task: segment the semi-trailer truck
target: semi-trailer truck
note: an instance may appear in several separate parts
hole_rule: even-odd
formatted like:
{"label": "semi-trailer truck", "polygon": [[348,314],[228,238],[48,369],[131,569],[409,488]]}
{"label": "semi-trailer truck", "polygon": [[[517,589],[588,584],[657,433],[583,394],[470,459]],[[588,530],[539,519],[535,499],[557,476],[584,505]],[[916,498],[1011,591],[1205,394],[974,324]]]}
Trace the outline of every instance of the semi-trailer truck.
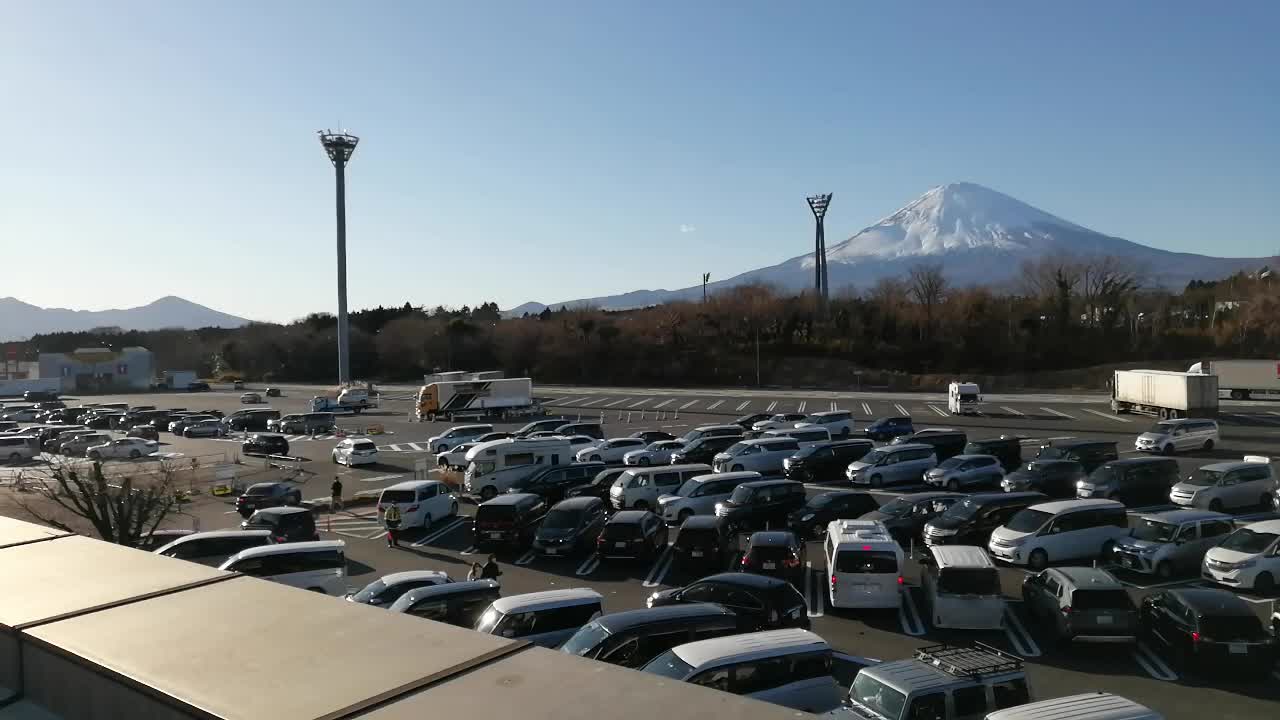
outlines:
{"label": "semi-trailer truck", "polygon": [[1253,359],[1255,360],[1226,360],[1204,361],[1193,364],[1189,369],[1189,373],[1212,375],[1217,375],[1219,391],[1227,391],[1232,399],[1239,400],[1248,399],[1253,392],[1280,392],[1280,360]]}
{"label": "semi-trailer truck", "polygon": [[1152,414],[1164,419],[1194,417],[1216,417],[1218,413],[1218,377],[1211,375],[1153,370],[1125,370],[1113,372],[1111,408],[1116,414],[1133,412]]}
{"label": "semi-trailer truck", "polygon": [[479,418],[492,416],[515,417],[540,413],[541,409],[532,397],[532,381],[528,378],[511,378],[509,379],[446,381],[429,383],[421,387],[417,396],[417,416],[419,420],[431,421],[440,418],[450,421],[461,418]]}

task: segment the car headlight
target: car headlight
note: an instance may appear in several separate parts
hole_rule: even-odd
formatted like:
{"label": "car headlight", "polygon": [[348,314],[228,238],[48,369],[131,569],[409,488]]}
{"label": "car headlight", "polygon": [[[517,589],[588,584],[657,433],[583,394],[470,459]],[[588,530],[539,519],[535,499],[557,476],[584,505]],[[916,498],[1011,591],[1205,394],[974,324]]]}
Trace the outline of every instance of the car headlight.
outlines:
{"label": "car headlight", "polygon": [[1158,552],[1161,548],[1158,546],[1147,546],[1139,549],[1139,553],[1143,555],[1153,555]]}
{"label": "car headlight", "polygon": [[1255,566],[1257,562],[1257,558],[1252,558],[1247,560],[1239,562],[1233,565],[1233,570],[1240,570],[1249,568]]}
{"label": "car headlight", "polygon": [[800,517],[800,522],[807,522],[812,520],[816,516],[812,513],[807,513]]}
{"label": "car headlight", "polygon": [[929,529],[932,534],[939,536],[953,536],[957,534],[957,531],[953,529],[942,529],[931,526]]}

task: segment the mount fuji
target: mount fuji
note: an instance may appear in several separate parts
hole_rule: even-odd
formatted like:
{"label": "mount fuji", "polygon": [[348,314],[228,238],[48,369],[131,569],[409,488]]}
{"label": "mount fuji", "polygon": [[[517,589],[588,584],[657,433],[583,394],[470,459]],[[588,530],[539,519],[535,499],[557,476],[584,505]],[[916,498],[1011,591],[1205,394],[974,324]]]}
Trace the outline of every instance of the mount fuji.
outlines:
{"label": "mount fuji", "polygon": [[[1273,258],[1220,258],[1161,250],[1093,231],[1038,209],[1002,193],[974,183],[960,182],[932,188],[914,201],[848,239],[827,247],[828,278],[832,294],[849,287],[868,287],[884,277],[904,276],[917,263],[939,263],[952,286],[1000,285],[1016,278],[1024,261],[1055,255],[1086,257],[1109,256],[1127,260],[1142,271],[1147,284],[1178,290],[1192,279],[1215,279],[1275,262]],[[761,282],[793,293],[812,288],[815,253],[806,253],[773,266],[752,270],[708,285],[708,292]],[[618,295],[552,303],[552,308],[586,306],[620,310],[701,297],[701,285],[675,290],[640,290]],[[541,312],[547,305],[529,302],[506,312],[507,316]]]}

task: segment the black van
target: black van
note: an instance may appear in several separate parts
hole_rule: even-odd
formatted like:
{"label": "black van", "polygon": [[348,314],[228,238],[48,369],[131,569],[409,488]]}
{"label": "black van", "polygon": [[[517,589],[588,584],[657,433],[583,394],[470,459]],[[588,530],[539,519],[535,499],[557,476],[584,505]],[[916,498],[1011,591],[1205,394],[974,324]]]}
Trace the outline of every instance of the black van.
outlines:
{"label": "black van", "polygon": [[710,464],[714,456],[743,439],[743,435],[721,435],[719,436],[706,436],[692,441],[671,455],[671,464],[692,464],[699,463]]}
{"label": "black van", "polygon": [[874,443],[867,439],[855,439],[821,443],[804,448],[784,460],[784,473],[787,479],[803,482],[845,481],[845,470],[849,464],[860,459],[874,448]]}
{"label": "black van", "polygon": [[923,534],[925,545],[971,545],[986,548],[992,531],[1005,524],[1016,513],[1028,507],[1049,500],[1048,496],[1038,492],[1002,492],[973,494],[951,505],[945,512],[931,520],[925,525]]}
{"label": "black van", "polygon": [[1172,458],[1164,457],[1134,457],[1108,462],[1098,467],[1083,481],[1078,486],[1078,498],[1104,498],[1117,500],[1130,507],[1165,503],[1168,499],[1170,490],[1180,480],[1178,462]]}
{"label": "black van", "polygon": [[963,454],[983,454],[997,457],[1006,472],[1015,471],[1022,463],[1022,452],[1021,437],[1003,435],[998,438],[972,440],[967,443]]}
{"label": "black van", "polygon": [[274,542],[279,543],[316,541],[320,539],[316,527],[313,514],[309,508],[289,506],[260,509],[241,524],[241,529],[265,529],[270,530]]}
{"label": "black van", "polygon": [[586,462],[564,465],[549,466],[517,480],[508,488],[511,493],[531,493],[543,497],[549,504],[553,504],[567,497],[567,491],[571,488],[587,483],[605,468],[604,462]]}
{"label": "black van", "polygon": [[1091,472],[1101,465],[1118,459],[1117,445],[1115,441],[1079,439],[1055,441],[1041,446],[1036,456],[1039,459],[1057,459],[1074,460],[1080,463],[1086,472]]}
{"label": "black van", "polygon": [[721,519],[711,515],[694,515],[685,519],[679,529],[673,544],[673,562],[683,567],[707,568],[712,567],[718,570],[722,568],[731,551],[736,549],[736,538],[730,531],[727,524]]}
{"label": "black van", "polygon": [[390,610],[469,629],[473,628],[487,607],[501,596],[499,583],[491,578],[473,581],[453,582],[415,588],[403,594],[390,606]]}
{"label": "black van", "polygon": [[726,522],[733,531],[772,527],[785,527],[789,515],[807,502],[803,483],[787,480],[763,480],[743,483],[737,486],[729,497],[716,505],[715,514]]}
{"label": "black van", "polygon": [[531,543],[538,526],[547,512],[547,503],[538,495],[527,493],[510,493],[497,496],[477,506],[474,524],[474,543],[479,548],[502,546],[526,547]]}
{"label": "black van", "polygon": [[600,440],[606,439],[602,425],[597,422],[577,422],[565,424],[555,428],[555,432],[560,436],[585,435]]}
{"label": "black van", "polygon": [[898,436],[891,443],[895,445],[910,444],[925,444],[934,448],[936,458],[939,463],[947,459],[964,453],[968,443],[967,436],[963,431],[944,429],[923,429],[910,435]]}
{"label": "black van", "polygon": [[559,648],[563,652],[629,668],[640,668],[661,653],[683,644],[737,633],[738,617],[723,606],[712,603],[692,603],[620,612],[601,616],[581,628]]}

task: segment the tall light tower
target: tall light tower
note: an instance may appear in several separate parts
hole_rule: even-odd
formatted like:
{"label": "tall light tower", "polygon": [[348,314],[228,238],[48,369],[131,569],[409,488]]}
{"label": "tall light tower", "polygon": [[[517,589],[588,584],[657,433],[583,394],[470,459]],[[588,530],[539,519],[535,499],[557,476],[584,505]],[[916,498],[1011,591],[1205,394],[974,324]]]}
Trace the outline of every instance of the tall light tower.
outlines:
{"label": "tall light tower", "polygon": [[318,131],[322,144],[335,169],[336,179],[337,266],[338,302],[338,378],[340,386],[351,383],[349,351],[349,330],[347,304],[346,259],[345,169],[360,139],[344,131],[335,133],[330,130]]}
{"label": "tall light tower", "polygon": [[816,221],[815,240],[815,290],[819,311],[823,310],[829,297],[827,263],[825,248],[824,225],[824,218],[832,196],[831,193],[808,196],[807,201]]}

